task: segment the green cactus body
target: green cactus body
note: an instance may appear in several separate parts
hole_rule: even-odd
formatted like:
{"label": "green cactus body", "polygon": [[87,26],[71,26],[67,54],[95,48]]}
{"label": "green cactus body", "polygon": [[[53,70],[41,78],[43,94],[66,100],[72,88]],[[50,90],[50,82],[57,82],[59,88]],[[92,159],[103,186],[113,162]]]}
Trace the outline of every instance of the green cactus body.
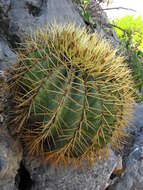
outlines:
{"label": "green cactus body", "polygon": [[13,122],[30,155],[38,155],[45,159],[54,163],[69,163],[72,161],[80,161],[84,159],[92,160],[103,148],[107,148],[108,143],[115,145],[119,142],[121,137],[124,133],[123,130],[131,114],[133,99],[133,86],[132,79],[130,72],[121,56],[116,56],[116,50],[112,49],[111,45],[96,34],[87,34],[85,29],[76,28],[72,25],[67,25],[62,27],[54,25],[50,30],[42,31],[37,31],[34,37],[27,39],[24,45],[24,49],[19,50],[18,55],[20,62],[13,70],[14,74],[16,70],[16,81],[12,87],[14,90],[15,105],[13,111],[15,116]]}

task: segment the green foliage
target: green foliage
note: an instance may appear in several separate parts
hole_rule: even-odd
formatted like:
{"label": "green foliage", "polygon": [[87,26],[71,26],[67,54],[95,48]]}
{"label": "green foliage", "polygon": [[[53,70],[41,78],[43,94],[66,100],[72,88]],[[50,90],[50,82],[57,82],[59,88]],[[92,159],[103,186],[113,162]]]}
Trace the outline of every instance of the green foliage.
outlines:
{"label": "green foliage", "polygon": [[129,40],[130,42],[130,46],[131,44],[133,48],[137,48],[137,50],[141,50],[142,52],[143,48],[143,21],[142,17],[139,17],[141,16],[134,18],[136,17],[130,16],[126,16],[120,19],[115,19],[114,22],[115,24],[124,30],[125,30],[125,32],[117,28],[115,28],[116,33],[120,40],[125,42],[127,44]]}
{"label": "green foliage", "polygon": [[80,9],[80,14],[83,18],[86,24],[90,25],[91,21],[91,19],[90,15],[88,11],[88,5],[90,4],[90,0],[81,0],[80,3],[81,11]]}
{"label": "green foliage", "polygon": [[104,156],[105,149],[108,150],[108,142],[115,148],[119,145],[122,137],[125,133],[124,128],[128,120],[133,115],[131,114],[133,99],[133,84],[131,75],[121,56],[117,56],[116,52],[109,43],[102,39],[96,34],[88,34],[85,29],[76,28],[72,25],[59,26],[55,25],[50,29],[40,30],[32,37],[26,40],[23,48],[19,49],[18,54],[20,64],[14,66],[10,80],[10,89],[14,95],[14,105],[11,111],[13,118],[11,122],[16,130],[23,142],[27,150],[30,155],[37,155],[50,162],[56,164],[62,163],[67,164],[72,162],[76,164],[85,159],[89,161],[95,161],[95,157],[99,155]]}
{"label": "green foliage", "polygon": [[134,18],[136,17],[130,16],[126,16],[122,18],[114,20],[114,24],[120,28],[115,28],[116,33],[119,39],[122,46],[122,48],[126,56],[126,59],[130,68],[131,68],[135,82],[137,90],[140,92],[142,91],[143,85],[143,19],[140,17]]}
{"label": "green foliage", "polygon": [[[86,24],[91,26],[90,27],[90,28],[93,29],[93,32],[95,27],[96,27],[96,22],[92,20],[94,19],[92,19],[90,13],[89,9],[90,11],[91,0],[79,0],[80,4],[80,14],[83,18]],[[94,6],[99,6],[100,3],[105,3],[105,1],[108,5],[110,3],[109,0],[95,0],[94,4],[96,5]],[[93,0],[92,2],[92,7],[93,5]]]}

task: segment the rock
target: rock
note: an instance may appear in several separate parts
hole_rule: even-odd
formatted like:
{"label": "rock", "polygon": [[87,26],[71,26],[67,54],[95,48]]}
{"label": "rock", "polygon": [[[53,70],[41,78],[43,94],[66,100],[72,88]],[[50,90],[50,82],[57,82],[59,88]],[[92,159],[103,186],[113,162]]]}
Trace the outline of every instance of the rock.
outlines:
{"label": "rock", "polygon": [[[40,8],[41,7],[43,2],[40,0],[25,0],[25,3],[30,6],[31,4],[31,8],[37,7],[35,8]],[[33,6],[33,7],[32,7],[32,6]]]}
{"label": "rock", "polygon": [[125,163],[125,171],[123,176],[119,179],[117,183],[112,186],[113,190],[142,190],[143,188],[143,105],[138,105],[135,110],[135,117],[133,123],[134,127],[130,129],[130,131],[132,134],[131,138],[133,138],[132,145],[131,145],[129,154],[126,158]]}
{"label": "rock", "polygon": [[0,3],[0,36],[2,33],[2,36],[6,36],[8,32],[8,12],[10,8],[10,0],[1,0]]}
{"label": "rock", "polygon": [[25,162],[25,166],[31,175],[31,177],[33,181],[33,185],[32,190],[40,190],[38,189],[47,190],[95,190],[93,189],[99,190],[103,190],[110,184],[108,184],[110,180],[110,176],[114,169],[118,167],[119,163],[121,162],[121,158],[120,156],[116,156],[112,150],[110,150],[110,152],[109,156],[106,161],[105,159],[104,161],[98,160],[96,164],[91,167],[83,168],[84,169],[79,168],[73,169],[75,168],[68,166],[70,167],[64,168],[62,167],[57,169],[51,166],[44,164],[46,165],[41,165],[39,161],[34,160],[30,163],[26,158]]}
{"label": "rock", "polygon": [[[9,68],[9,66],[10,66],[16,62],[16,57],[15,53],[11,51],[5,39],[0,38],[0,190],[17,190],[16,186],[15,185],[15,179],[22,157],[22,151],[17,141],[13,140],[13,139],[8,133],[6,129],[4,113],[4,101],[5,97],[4,96],[5,89],[4,80],[5,76],[5,72],[4,70]],[[0,1],[0,7],[2,2],[4,2],[5,1]],[[6,5],[5,8],[6,10]]]}
{"label": "rock", "polygon": [[1,0],[0,3],[0,7],[1,11],[5,14],[7,14],[8,11],[10,7],[10,0]]}
{"label": "rock", "polygon": [[71,1],[71,0],[39,0],[11,0],[13,1],[7,0],[4,0],[0,1],[0,23],[2,27],[0,29],[0,33],[8,38],[12,45],[15,45],[15,42],[18,42],[23,41],[26,35],[30,33],[37,28],[45,27],[48,23],[49,24],[53,23],[54,19],[57,18],[56,20],[58,23],[73,22],[78,24],[76,25],[84,25],[83,21],[76,10],[75,9]]}
{"label": "rock", "polygon": [[8,31],[9,29],[9,35],[11,39],[11,40],[22,41],[26,34],[29,33],[39,27],[44,27],[48,24],[53,23],[54,19],[57,18],[55,22],[62,23],[69,22],[74,22],[81,25],[83,21],[75,10],[71,1],[69,0],[54,0],[50,1],[36,0],[14,0],[11,2],[11,6],[9,12],[8,11],[9,26]]}
{"label": "rock", "polygon": [[[2,18],[0,19],[2,23],[5,33],[7,33],[8,37],[12,44],[13,43],[23,41],[24,38],[27,33],[30,33],[37,28],[45,27],[45,25],[53,23],[55,19],[56,21],[57,22],[63,24],[69,22],[75,23],[78,25],[85,26],[83,20],[79,15],[72,3],[71,0],[35,0],[15,0],[11,1],[7,0],[6,1],[2,0],[0,3],[0,10],[2,10]],[[109,27],[109,22],[107,18],[107,16],[101,9],[100,5],[94,0],[92,0],[89,9],[89,13],[91,16],[93,22],[96,23],[96,29],[94,29],[104,37],[108,38],[116,47],[118,44],[118,40],[116,35],[114,31],[110,25]],[[6,30],[7,27],[7,32]]]}
{"label": "rock", "polygon": [[134,117],[133,126],[135,127],[131,128],[133,132],[134,131],[137,137],[138,136],[143,135],[143,104],[139,104],[141,105],[137,105],[134,112]]}
{"label": "rock", "polygon": [[7,69],[9,68],[9,66],[15,63],[16,63],[16,56],[14,52],[10,49],[6,41],[1,38],[0,39],[0,70]]}
{"label": "rock", "polygon": [[17,171],[19,167],[20,162],[22,158],[22,152],[17,142],[12,139],[8,134],[6,131],[4,131],[0,130],[0,190],[16,190],[15,183],[15,177],[17,173]]}

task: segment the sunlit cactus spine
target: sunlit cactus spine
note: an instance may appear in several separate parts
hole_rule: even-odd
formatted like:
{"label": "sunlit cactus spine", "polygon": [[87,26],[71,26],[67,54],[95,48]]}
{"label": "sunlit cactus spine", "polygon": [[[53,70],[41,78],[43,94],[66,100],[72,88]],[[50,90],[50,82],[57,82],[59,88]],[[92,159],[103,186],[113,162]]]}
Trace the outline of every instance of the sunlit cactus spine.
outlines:
{"label": "sunlit cactus spine", "polygon": [[88,34],[86,29],[76,28],[71,24],[63,26],[59,26],[55,24],[49,29],[39,30],[33,35],[27,38],[18,51],[18,64],[13,68],[10,80],[10,88],[13,92],[14,104],[11,110],[12,116],[11,124],[18,134],[30,156],[37,156],[46,161],[56,164],[64,163],[65,165],[70,163],[79,164],[83,160],[94,161],[97,155],[104,157],[103,152],[108,149],[109,142],[113,147],[117,147],[120,143],[122,138],[125,134],[124,128],[129,120],[132,116],[133,95],[134,91],[132,79],[130,72],[122,56],[116,55],[117,50],[113,49],[110,43],[102,39],[96,34]]}

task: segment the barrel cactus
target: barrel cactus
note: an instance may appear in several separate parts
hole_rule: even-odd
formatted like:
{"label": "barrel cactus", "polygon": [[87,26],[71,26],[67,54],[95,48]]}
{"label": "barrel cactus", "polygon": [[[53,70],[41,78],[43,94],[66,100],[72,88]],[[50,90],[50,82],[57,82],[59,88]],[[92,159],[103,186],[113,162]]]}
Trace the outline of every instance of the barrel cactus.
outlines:
{"label": "barrel cactus", "polygon": [[63,26],[59,26],[55,24],[50,29],[38,30],[31,37],[27,37],[24,44],[17,50],[18,58],[18,62],[12,70],[10,80],[10,89],[13,94],[14,103],[11,109],[12,116],[11,120],[11,124],[17,133],[29,155],[39,157],[46,161],[57,164],[81,163],[82,160],[94,161],[97,155],[104,157],[103,152],[108,149],[109,142],[114,147],[120,145],[121,137],[125,135],[124,128],[132,114],[133,95],[134,91],[132,79],[130,71],[124,61],[123,57],[117,54],[117,50],[113,49],[111,44],[96,34],[89,34],[85,29],[77,28],[71,24]]}

